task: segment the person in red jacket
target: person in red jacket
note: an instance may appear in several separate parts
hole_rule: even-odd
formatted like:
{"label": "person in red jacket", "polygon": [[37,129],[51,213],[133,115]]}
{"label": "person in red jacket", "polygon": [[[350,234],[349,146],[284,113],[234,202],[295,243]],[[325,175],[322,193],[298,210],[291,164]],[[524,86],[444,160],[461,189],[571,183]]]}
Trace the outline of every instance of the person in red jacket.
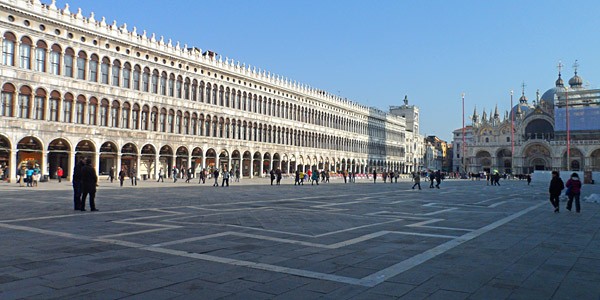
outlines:
{"label": "person in red jacket", "polygon": [[575,198],[575,204],[576,212],[580,214],[580,198],[581,188],[582,184],[577,173],[572,173],[571,178],[567,181],[566,186],[567,187],[569,191],[568,195],[567,195],[569,200],[568,200],[566,208],[567,210],[571,211],[573,201]]}
{"label": "person in red jacket", "polygon": [[57,170],[56,174],[57,174],[59,184],[60,183],[62,178],[64,174],[64,172],[62,168],[60,167],[58,167]]}

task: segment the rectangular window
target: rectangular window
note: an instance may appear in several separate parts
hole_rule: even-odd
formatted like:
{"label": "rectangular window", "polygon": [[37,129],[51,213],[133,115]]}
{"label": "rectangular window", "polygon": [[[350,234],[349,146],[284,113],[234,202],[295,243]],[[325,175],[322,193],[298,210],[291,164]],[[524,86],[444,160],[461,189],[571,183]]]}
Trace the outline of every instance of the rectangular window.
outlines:
{"label": "rectangular window", "polygon": [[130,81],[131,71],[128,69],[123,69],[123,87],[126,88],[130,88]]}
{"label": "rectangular window", "polygon": [[30,99],[28,95],[19,95],[19,100],[18,98],[19,104],[18,118],[29,118],[29,101]]}
{"label": "rectangular window", "polygon": [[88,124],[91,125],[97,125],[96,117],[97,105],[89,105],[88,108]]}
{"label": "rectangular window", "polygon": [[158,92],[158,76],[152,76],[152,93],[153,93],[157,94]]}
{"label": "rectangular window", "polygon": [[2,92],[2,104],[0,108],[0,115],[2,116],[6,116],[11,117],[12,115],[12,110],[13,94],[11,93]]}
{"label": "rectangular window", "polygon": [[160,119],[160,131],[162,132],[166,132],[166,116],[165,114],[161,114]]}
{"label": "rectangular window", "polygon": [[169,115],[168,118],[168,129],[170,133],[173,133],[173,115]]}
{"label": "rectangular window", "polygon": [[129,128],[129,110],[125,109],[122,112],[122,118],[121,127],[124,128]]}
{"label": "rectangular window", "polygon": [[160,91],[161,95],[166,95],[166,89],[167,81],[166,77],[161,77],[160,84]]}
{"label": "rectangular window", "polygon": [[107,122],[108,108],[107,106],[101,106],[100,109],[100,126],[107,126]]}
{"label": "rectangular window", "polygon": [[63,101],[63,122],[66,123],[71,123],[72,101]]}
{"label": "rectangular window", "polygon": [[96,61],[91,60],[89,64],[89,68],[90,68],[89,72],[90,76],[89,75],[89,80],[93,82],[97,82],[98,78],[97,70],[98,68],[98,62]]}
{"label": "rectangular window", "polygon": [[147,73],[143,73],[142,78],[142,90],[145,92],[149,92],[149,74]]}
{"label": "rectangular window", "polygon": [[60,53],[53,51],[52,51],[50,55],[50,73],[56,75],[60,75]]}
{"label": "rectangular window", "polygon": [[46,70],[45,66],[46,58],[46,50],[41,48],[36,48],[35,54],[36,60],[36,71],[41,72],[45,72]]}
{"label": "rectangular window", "polygon": [[14,66],[14,51],[15,43],[9,40],[4,40],[3,43],[3,64],[6,65],[10,66]]}
{"label": "rectangular window", "polygon": [[58,121],[58,106],[59,100],[57,99],[50,99],[50,116],[49,121]]}
{"label": "rectangular window", "polygon": [[139,122],[138,124],[139,116],[139,112],[138,110],[134,110],[132,114],[132,117],[133,129],[139,129]]}
{"label": "rectangular window", "polygon": [[77,79],[84,80],[85,80],[85,68],[86,60],[83,58],[77,58]]}
{"label": "rectangular window", "polygon": [[77,102],[76,105],[76,123],[79,124],[84,124],[84,103],[82,102]]}
{"label": "rectangular window", "polygon": [[26,69],[31,69],[31,46],[26,44],[21,44],[20,49],[20,67]]}
{"label": "rectangular window", "polygon": [[148,112],[144,111],[143,113],[142,111],[141,128],[143,130],[148,130]]}
{"label": "rectangular window", "polygon": [[119,114],[118,108],[113,107],[112,109],[111,107],[111,127],[117,128],[118,126],[118,112]]}
{"label": "rectangular window", "polygon": [[108,64],[102,63],[100,67],[101,67],[101,83],[106,84],[108,84],[109,77],[108,72],[109,72],[109,68]]}
{"label": "rectangular window", "polygon": [[73,77],[73,57],[68,55],[67,54],[64,58],[65,62],[65,70],[64,75],[68,77]]}
{"label": "rectangular window", "polygon": [[119,86],[119,73],[120,69],[119,67],[115,65],[116,66],[112,66],[112,82],[111,82],[113,86]]}
{"label": "rectangular window", "polygon": [[177,81],[176,84],[176,89],[175,87],[176,92],[176,96],[177,98],[181,98],[182,97],[182,93],[181,89],[182,87],[182,83],[179,81]]}
{"label": "rectangular window", "polygon": [[169,90],[169,94],[167,94],[171,97],[175,96],[174,95],[174,81],[172,78],[171,80],[169,80],[168,88]]}
{"label": "rectangular window", "polygon": [[133,76],[133,89],[138,90],[140,90],[140,73],[136,71],[134,71]]}
{"label": "rectangular window", "polygon": [[33,118],[37,120],[43,120],[44,116],[43,117],[44,109],[44,98],[40,97],[35,97],[34,100],[34,111],[33,109],[34,114]]}

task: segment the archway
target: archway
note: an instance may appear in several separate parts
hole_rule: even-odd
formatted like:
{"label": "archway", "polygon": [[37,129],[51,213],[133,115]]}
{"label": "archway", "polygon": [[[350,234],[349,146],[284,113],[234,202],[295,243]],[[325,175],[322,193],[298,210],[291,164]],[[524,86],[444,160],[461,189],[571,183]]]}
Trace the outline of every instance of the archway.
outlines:
{"label": "archway", "polygon": [[[136,177],[139,178],[141,173],[140,166],[137,165],[138,151],[136,144],[131,143],[126,143],[121,149],[121,166],[126,168],[127,175],[134,167],[136,171]],[[110,169],[110,166],[104,166],[109,169]]]}
{"label": "archway", "polygon": [[239,151],[238,150],[234,150],[232,153],[231,160],[231,168],[232,168],[234,172],[233,174],[241,174],[239,173],[241,166],[241,156]]}
{"label": "archway", "polygon": [[2,168],[3,174],[0,180],[10,179],[11,174],[16,171],[10,164],[11,144],[9,140],[4,136],[0,135],[0,168]]}
{"label": "archway", "polygon": [[529,174],[536,170],[551,170],[551,160],[550,149],[545,146],[541,144],[535,144],[527,146],[523,152],[523,156],[525,160],[523,168],[523,174]]}
{"label": "archway", "polygon": [[597,172],[600,171],[600,149],[595,149],[591,154],[590,158],[591,166],[590,165],[591,171]]}
{"label": "archway", "polygon": [[262,157],[260,152],[255,152],[255,154],[253,156],[252,168],[253,172],[253,176],[262,176],[262,174],[260,172],[261,161],[261,157]]}
{"label": "archway", "polygon": [[296,160],[295,155],[291,155],[289,162],[289,166],[288,171],[289,169],[288,173],[293,174],[295,173],[296,169]]}
{"label": "archway", "polygon": [[[157,165],[156,158],[156,150],[154,146],[150,144],[147,144],[142,147],[141,152],[141,156],[140,163],[141,165],[139,169],[139,174],[147,174],[147,178],[158,179],[154,177]],[[165,174],[164,170],[163,168],[163,174]]]}
{"label": "archway", "polygon": [[242,176],[249,177],[250,177],[251,174],[250,173],[251,162],[252,158],[251,159],[251,154],[249,151],[245,151],[243,155],[242,162]]}
{"label": "archway", "polygon": [[[42,163],[43,153],[42,143],[38,139],[34,137],[25,137],[18,142],[17,147],[17,168],[25,167],[29,168],[33,168],[37,165],[39,166],[40,170],[44,170],[44,167]],[[9,173],[16,171],[16,167],[14,170],[9,170]],[[56,166],[54,166],[54,170],[56,170]],[[52,173],[56,177],[54,172]]]}
{"label": "archway", "polygon": [[230,165],[229,152],[226,150],[221,150],[220,154],[219,155],[219,164],[220,170],[225,171],[229,171],[230,169]]}
{"label": "archway", "polygon": [[271,156],[268,152],[263,155],[263,174],[269,173],[272,168],[271,160]]}
{"label": "archway", "polygon": [[511,150],[506,149],[502,149],[497,152],[496,156],[498,167],[498,169],[502,169],[504,173],[511,174],[512,172],[512,154]]}
{"label": "archway", "polygon": [[[116,145],[112,142],[106,142],[101,145],[100,149],[100,153],[99,170],[98,169],[99,174],[102,174],[102,170],[105,170],[105,175],[109,171],[111,166],[116,166],[118,155],[118,150]],[[126,173],[129,174],[129,166],[122,166]]]}
{"label": "archway", "polygon": [[[566,150],[563,154],[562,162],[561,166],[563,170],[577,171],[581,171],[584,170],[584,156],[580,150],[576,148],[570,148],[570,155],[568,155],[567,151]],[[569,168],[567,168],[567,164],[569,164]],[[567,156],[570,156],[569,157],[567,161]]]}
{"label": "archway", "polygon": [[[187,147],[183,146],[180,146],[176,151],[176,165],[180,170],[181,177],[182,176],[183,176],[187,173],[189,153]],[[181,171],[182,169],[184,172]]]}
{"label": "archway", "polygon": [[86,140],[82,140],[76,145],[75,150],[75,164],[80,161],[89,158],[93,160],[95,160],[96,154],[96,150],[95,146],[92,141]]}
{"label": "archway", "polygon": [[50,174],[55,174],[58,167],[63,168],[63,174],[62,178],[66,178],[69,177],[71,167],[69,161],[69,157],[71,150],[69,143],[65,139],[59,138],[52,141],[48,146],[48,164],[50,168]]}
{"label": "archway", "polygon": [[490,153],[486,151],[479,151],[476,155],[476,160],[475,167],[478,168],[473,171],[483,171],[489,173],[492,171],[492,161]]}
{"label": "archway", "polygon": [[165,146],[162,146],[159,152],[159,163],[160,167],[167,171],[165,173],[166,175],[167,173],[169,178],[172,178],[172,170],[174,166],[173,163],[173,152],[172,148],[168,145],[163,145]]}
{"label": "archway", "polygon": [[280,155],[278,153],[274,153],[272,163],[273,169],[277,170],[277,169],[281,170],[280,161]]}
{"label": "archway", "polygon": [[202,160],[203,158],[203,150],[199,147],[195,147],[192,151],[191,160],[192,158],[192,168],[197,171],[194,173],[198,173],[202,170],[203,166]]}
{"label": "archway", "polygon": [[206,157],[206,165],[207,171],[208,169],[210,173],[214,172],[214,170],[217,166],[217,163],[216,158],[217,160],[216,151],[213,149],[211,148],[207,150]]}

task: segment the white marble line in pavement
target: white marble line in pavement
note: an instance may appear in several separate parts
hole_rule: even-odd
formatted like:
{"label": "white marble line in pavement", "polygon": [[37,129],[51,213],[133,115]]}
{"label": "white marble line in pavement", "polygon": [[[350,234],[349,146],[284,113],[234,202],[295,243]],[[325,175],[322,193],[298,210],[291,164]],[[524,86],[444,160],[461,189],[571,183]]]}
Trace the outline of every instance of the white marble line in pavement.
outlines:
{"label": "white marble line in pavement", "polygon": [[545,201],[508,216],[488,225],[463,235],[458,238],[448,241],[442,244],[389,267],[362,278],[360,282],[361,285],[370,286],[374,286],[379,284],[390,278],[400,274],[406,271],[454,248],[462,244],[478,237],[511,221],[543,205],[547,205]]}

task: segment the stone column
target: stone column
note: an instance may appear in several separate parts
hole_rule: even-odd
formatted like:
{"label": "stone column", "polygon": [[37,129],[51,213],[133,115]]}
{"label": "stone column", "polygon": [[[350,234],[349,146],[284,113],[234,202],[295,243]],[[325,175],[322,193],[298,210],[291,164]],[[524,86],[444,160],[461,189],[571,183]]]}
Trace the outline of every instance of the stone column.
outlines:
{"label": "stone column", "polygon": [[141,179],[142,177],[140,173],[141,159],[141,155],[138,151],[136,158],[136,166],[135,166],[137,174],[136,175],[136,180]]}
{"label": "stone column", "polygon": [[[10,151],[9,166],[8,164],[9,176],[9,182],[11,183],[15,183],[16,181],[17,161],[17,150],[16,146]],[[41,172],[44,173],[44,171],[42,168]]]}
{"label": "stone column", "polygon": [[[157,180],[158,178],[158,171],[160,167],[161,169],[160,161],[160,157],[158,153],[158,151],[155,155],[154,160],[154,166],[155,164],[153,175],[154,173],[154,177],[153,179]],[[163,176],[165,176],[165,170],[163,170]]]}
{"label": "stone column", "polygon": [[[48,151],[46,150],[45,149],[42,153],[42,161],[40,170],[42,177],[43,175],[47,175],[50,177],[49,171],[48,160]],[[17,152],[16,148],[15,151],[11,151],[11,154],[14,153],[16,154],[16,150]],[[16,155],[15,157],[15,163],[19,163],[17,162],[16,161]]]}
{"label": "stone column", "polygon": [[[118,176],[119,172],[122,170],[122,166],[121,161],[122,154],[119,152],[118,152],[116,160],[117,161],[116,172],[115,176],[119,177]],[[99,157],[99,154],[98,155]],[[99,159],[98,160],[99,162]]]}
{"label": "stone column", "polygon": [[[100,157],[100,153],[97,151],[94,155],[94,167],[97,173],[98,175],[99,173],[99,169]],[[119,162],[118,164],[120,164],[120,159]],[[115,172],[118,174],[118,171]]]}
{"label": "stone column", "polygon": [[75,151],[69,151],[69,170],[67,170],[67,171],[69,175],[68,179],[71,181],[73,180],[73,171],[76,163],[75,158]]}

